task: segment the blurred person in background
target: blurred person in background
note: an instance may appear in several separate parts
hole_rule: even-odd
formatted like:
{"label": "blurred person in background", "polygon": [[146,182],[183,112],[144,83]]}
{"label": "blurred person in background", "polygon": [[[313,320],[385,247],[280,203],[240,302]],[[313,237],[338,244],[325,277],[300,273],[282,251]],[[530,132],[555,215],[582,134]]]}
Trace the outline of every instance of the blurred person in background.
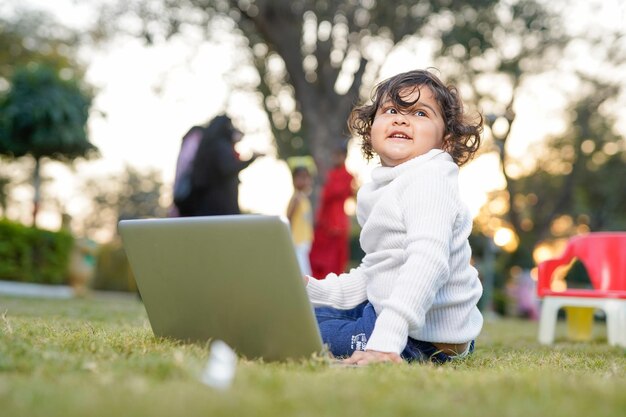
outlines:
{"label": "blurred person in background", "polygon": [[345,163],[348,147],[344,144],[333,151],[333,168],[328,172],[327,179],[321,193],[320,204],[316,214],[314,236],[310,256],[311,267],[313,276],[322,278],[331,273],[339,274],[345,271],[350,256],[349,243],[350,221],[344,209],[346,200],[354,196],[355,189],[353,176],[346,170]]}
{"label": "blurred person in background", "polygon": [[292,236],[299,264],[303,275],[307,275],[311,274],[311,268],[309,262],[309,253],[313,236],[313,217],[311,203],[309,197],[311,191],[312,181],[312,177],[308,169],[304,166],[296,166],[292,171],[292,175],[294,191],[287,208],[287,216],[290,223]]}
{"label": "blurred person in background", "polygon": [[241,160],[234,145],[242,139],[243,133],[234,126],[231,119],[225,115],[219,115],[213,119],[205,129],[194,156],[189,181],[189,191],[185,201],[176,204],[180,216],[200,216],[240,214],[238,199],[239,193],[239,173],[263,154],[254,153],[249,160]]}
{"label": "blurred person in background", "polygon": [[177,160],[173,190],[173,203],[170,208],[168,214],[169,217],[187,216],[192,209],[193,202],[191,196],[191,178],[193,167],[193,163],[200,143],[204,135],[205,127],[199,126],[193,126],[183,137],[181,141],[181,145]]}

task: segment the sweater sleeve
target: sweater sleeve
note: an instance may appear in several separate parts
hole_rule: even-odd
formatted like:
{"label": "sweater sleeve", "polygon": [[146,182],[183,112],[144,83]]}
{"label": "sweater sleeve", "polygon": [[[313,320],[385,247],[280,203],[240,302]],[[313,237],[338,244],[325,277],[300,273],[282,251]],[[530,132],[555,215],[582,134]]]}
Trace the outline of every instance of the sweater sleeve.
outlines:
{"label": "sweater sleeve", "polygon": [[[410,331],[415,332],[423,327],[426,314],[433,304],[435,295],[449,277],[449,256],[453,227],[458,208],[455,189],[449,178],[440,171],[442,167],[435,164],[427,164],[431,168],[420,170],[417,175],[412,175],[406,186],[397,196],[397,203],[403,219],[406,230],[406,235],[404,245],[406,256],[389,297],[382,302],[382,308],[377,319],[374,330],[367,344],[367,350],[401,353],[405,346]],[[456,180],[456,172],[450,172]]]}
{"label": "sweater sleeve", "polygon": [[366,300],[366,284],[364,275],[359,267],[351,270],[350,272],[339,275],[332,273],[328,274],[324,280],[320,280],[310,277],[306,288],[309,298],[314,306],[326,306],[341,309],[347,309],[352,308]]}

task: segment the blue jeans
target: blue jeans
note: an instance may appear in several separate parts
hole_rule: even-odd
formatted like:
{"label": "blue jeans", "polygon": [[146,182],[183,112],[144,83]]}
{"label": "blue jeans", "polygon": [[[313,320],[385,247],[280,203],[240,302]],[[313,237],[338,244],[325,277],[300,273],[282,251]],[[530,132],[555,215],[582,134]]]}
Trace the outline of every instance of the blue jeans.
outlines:
{"label": "blue jeans", "polygon": [[[372,333],[377,316],[372,304],[366,301],[352,309],[346,310],[341,310],[328,307],[319,307],[314,309],[323,342],[327,345],[330,352],[336,357],[350,357],[355,350],[365,350],[366,343]],[[407,344],[401,354],[402,358],[408,362],[417,361],[423,362],[428,361],[439,364],[453,360],[450,356],[442,352],[431,343],[408,338]],[[470,353],[474,348],[474,340],[470,345]]]}

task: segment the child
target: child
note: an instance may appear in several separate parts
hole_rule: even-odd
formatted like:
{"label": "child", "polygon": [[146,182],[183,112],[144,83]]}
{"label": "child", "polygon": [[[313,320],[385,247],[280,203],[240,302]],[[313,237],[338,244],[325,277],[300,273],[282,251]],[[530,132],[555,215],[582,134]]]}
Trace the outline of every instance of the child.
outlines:
{"label": "child", "polygon": [[294,192],[289,202],[287,210],[287,214],[291,227],[291,231],[297,256],[301,271],[305,275],[309,275],[311,271],[309,260],[309,253],[313,236],[313,225],[311,204],[308,195],[311,191],[312,179],[310,174],[307,168],[303,166],[297,166],[292,171],[292,175]]}
{"label": "child", "polygon": [[344,272],[349,259],[349,243],[350,221],[344,210],[345,201],[355,195],[353,186],[354,178],[346,169],[345,164],[347,153],[347,146],[342,146],[335,149],[333,153],[333,168],[328,172],[326,181],[321,193],[319,208],[316,214],[314,236],[310,254],[310,259],[312,275],[321,279],[332,272],[338,274]]}
{"label": "child", "polygon": [[362,152],[369,161],[376,152],[382,165],[372,171],[372,181],[361,188],[357,196],[357,218],[361,228],[360,242],[365,254],[360,266],[343,275],[329,274],[323,281],[306,276],[307,291],[313,304],[323,340],[333,355],[346,358],[344,363],[360,365],[376,362],[426,360],[440,363],[469,354],[482,327],[483,319],[476,305],[483,292],[477,272],[470,264],[471,252],[468,240],[472,225],[472,214],[460,200],[458,186],[458,167],[468,161],[478,149],[482,130],[482,117],[473,123],[466,118],[457,89],[445,86],[432,72],[417,70],[399,74],[384,81],[375,88],[371,105],[354,108],[348,121],[351,131],[362,138]]}

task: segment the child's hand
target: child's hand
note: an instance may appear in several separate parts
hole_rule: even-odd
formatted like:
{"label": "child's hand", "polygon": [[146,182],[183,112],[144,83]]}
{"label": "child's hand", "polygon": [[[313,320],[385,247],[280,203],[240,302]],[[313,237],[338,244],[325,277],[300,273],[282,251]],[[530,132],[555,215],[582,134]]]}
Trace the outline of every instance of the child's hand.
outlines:
{"label": "child's hand", "polygon": [[399,363],[403,363],[402,358],[398,354],[391,352],[384,352],[368,350],[369,351],[355,351],[350,358],[344,359],[342,362],[346,364],[359,365],[367,365],[373,363],[388,362]]}

